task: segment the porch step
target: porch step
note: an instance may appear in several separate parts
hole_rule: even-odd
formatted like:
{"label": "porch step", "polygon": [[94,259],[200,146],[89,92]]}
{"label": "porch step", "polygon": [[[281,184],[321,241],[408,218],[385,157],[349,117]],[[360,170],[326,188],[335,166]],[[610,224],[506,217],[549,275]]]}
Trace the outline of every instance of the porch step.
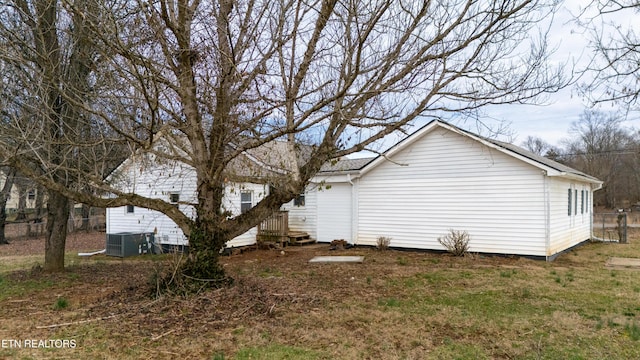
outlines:
{"label": "porch step", "polygon": [[308,239],[299,240],[294,242],[293,244],[297,245],[301,245],[317,243],[315,239],[308,238]]}
{"label": "porch step", "polygon": [[287,235],[289,239],[289,243],[291,244],[298,245],[306,244],[315,242],[315,240],[310,238],[310,236],[307,232],[299,231],[290,231]]}

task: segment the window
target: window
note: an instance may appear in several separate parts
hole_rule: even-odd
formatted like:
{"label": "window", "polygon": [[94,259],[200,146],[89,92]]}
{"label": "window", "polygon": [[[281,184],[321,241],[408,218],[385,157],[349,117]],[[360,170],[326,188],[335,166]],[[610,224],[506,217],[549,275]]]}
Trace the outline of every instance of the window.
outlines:
{"label": "window", "polygon": [[178,193],[171,193],[169,196],[170,203],[174,205],[176,207],[178,207],[178,203],[180,200],[180,194]]}
{"label": "window", "polygon": [[577,215],[578,199],[577,193],[577,189],[575,189],[574,192],[574,215]]}
{"label": "window", "polygon": [[129,214],[133,214],[134,212],[135,207],[132,205],[127,205],[126,208],[126,213]]}
{"label": "window", "polygon": [[303,207],[305,206],[305,194],[303,193],[299,195],[294,199],[294,206]]}
{"label": "window", "polygon": [[568,189],[568,215],[571,216],[572,212],[572,190],[570,189]]}
{"label": "window", "polygon": [[583,190],[581,190],[581,214],[584,214],[585,210],[585,191]]}
{"label": "window", "polygon": [[29,200],[34,200],[36,196],[36,194],[35,189],[30,189],[27,196]]}
{"label": "window", "polygon": [[252,193],[248,191],[244,191],[239,195],[241,195],[240,204],[241,213],[244,213],[250,209],[251,209],[252,205]]}
{"label": "window", "polygon": [[585,208],[585,212],[588,213],[589,213],[589,200],[590,194],[588,190],[586,190],[585,193],[585,201],[586,203]]}

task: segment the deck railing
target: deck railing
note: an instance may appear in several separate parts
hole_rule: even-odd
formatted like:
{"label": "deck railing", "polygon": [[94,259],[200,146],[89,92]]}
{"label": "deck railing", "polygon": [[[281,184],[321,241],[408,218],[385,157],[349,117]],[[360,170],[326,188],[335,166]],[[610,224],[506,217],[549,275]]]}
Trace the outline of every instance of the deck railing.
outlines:
{"label": "deck railing", "polygon": [[257,228],[257,242],[279,242],[288,241],[288,211],[278,211],[271,216],[260,223]]}

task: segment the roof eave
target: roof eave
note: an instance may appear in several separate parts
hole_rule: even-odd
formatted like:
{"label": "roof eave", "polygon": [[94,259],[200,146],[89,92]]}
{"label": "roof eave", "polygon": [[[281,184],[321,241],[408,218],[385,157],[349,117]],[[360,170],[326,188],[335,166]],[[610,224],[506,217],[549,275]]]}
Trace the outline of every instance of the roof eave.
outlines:
{"label": "roof eave", "polygon": [[598,189],[602,186],[603,182],[603,181],[599,180],[599,179],[583,175],[566,172],[555,171],[553,172],[548,172],[548,176],[551,177],[558,177],[585,182],[598,185]]}

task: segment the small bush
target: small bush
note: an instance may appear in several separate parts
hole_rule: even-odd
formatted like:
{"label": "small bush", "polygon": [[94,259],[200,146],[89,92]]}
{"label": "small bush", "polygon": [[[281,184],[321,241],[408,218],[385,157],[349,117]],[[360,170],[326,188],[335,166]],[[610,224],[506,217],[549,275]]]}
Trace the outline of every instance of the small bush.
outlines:
{"label": "small bush", "polygon": [[69,303],[67,299],[63,297],[59,297],[54,304],[53,309],[56,310],[61,310],[67,308],[69,305]]}
{"label": "small bush", "polygon": [[640,340],[640,326],[639,326],[634,322],[630,323],[632,324],[627,323],[625,326],[625,330],[628,335],[633,341],[637,341]]}
{"label": "small bush", "polygon": [[389,247],[392,239],[391,237],[387,237],[381,236],[377,238],[377,243],[376,245],[377,249],[382,250],[387,250]]}
{"label": "small bush", "polygon": [[467,253],[469,249],[469,245],[470,237],[467,231],[460,231],[451,229],[449,233],[437,239],[440,244],[445,247],[447,251],[456,256],[463,256]]}

